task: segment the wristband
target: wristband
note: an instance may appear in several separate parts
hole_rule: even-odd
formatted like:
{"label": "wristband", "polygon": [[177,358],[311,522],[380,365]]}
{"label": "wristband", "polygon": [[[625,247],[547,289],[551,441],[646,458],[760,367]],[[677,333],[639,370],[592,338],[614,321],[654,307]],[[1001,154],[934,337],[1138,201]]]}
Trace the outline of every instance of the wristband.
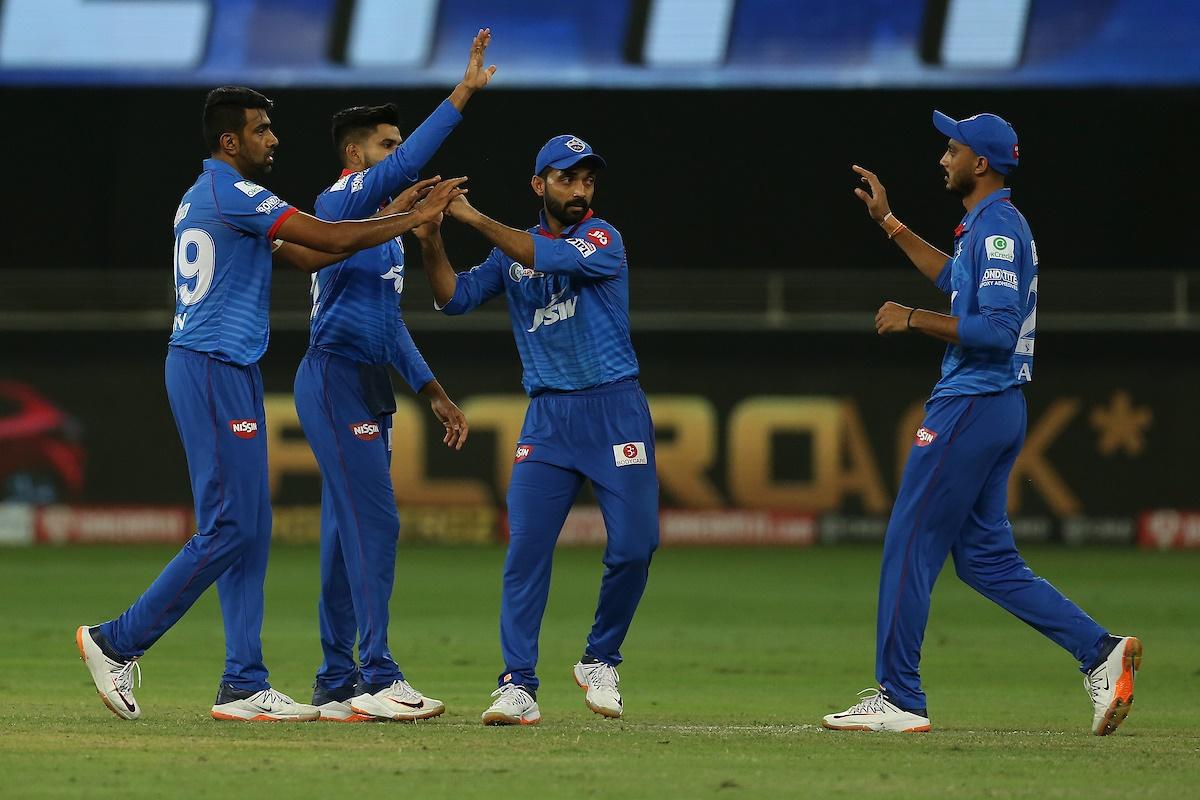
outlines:
{"label": "wristband", "polygon": [[899,222],[895,228],[888,233],[888,238],[893,239],[897,235],[903,231],[907,229],[907,225],[901,222]]}
{"label": "wristband", "polygon": [[906,322],[906,329],[911,330],[912,326],[911,325],[911,321],[913,314],[918,309],[914,307],[911,309]]}

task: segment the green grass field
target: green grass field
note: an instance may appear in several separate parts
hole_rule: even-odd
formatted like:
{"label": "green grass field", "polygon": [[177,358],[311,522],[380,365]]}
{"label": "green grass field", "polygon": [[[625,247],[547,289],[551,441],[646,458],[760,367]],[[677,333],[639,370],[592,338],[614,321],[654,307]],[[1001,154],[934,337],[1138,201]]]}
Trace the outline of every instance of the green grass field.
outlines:
{"label": "green grass field", "polygon": [[[0,549],[0,689],[8,700],[0,725],[0,797],[325,797],[364,793],[419,797],[942,797],[1193,797],[1200,780],[1200,728],[1192,706],[1200,676],[1196,586],[1200,554],[1038,548],[1025,553],[1031,565],[1116,632],[1136,632],[1147,646],[1132,716],[1113,737],[1088,735],[1091,711],[1071,657],[961,585],[948,568],[935,594],[922,667],[935,731],[927,735],[831,733],[819,728],[820,715],[849,706],[857,690],[872,685],[877,549],[745,550],[669,550],[659,553],[621,667],[626,719],[608,722],[588,712],[569,674],[590,625],[601,567],[597,550],[560,550],[541,642],[540,727],[486,728],[477,723],[499,668],[496,632],[502,550],[403,548],[391,628],[391,647],[414,685],[448,703],[444,717],[419,724],[283,725],[220,723],[207,718],[222,666],[224,642],[214,590],[143,659],[142,720],[121,722],[103,707],[74,648],[74,629],[119,613],[174,553],[169,548]],[[275,687],[306,701],[319,657],[315,610],[318,565],[315,548],[277,547],[268,575],[265,650]]]}

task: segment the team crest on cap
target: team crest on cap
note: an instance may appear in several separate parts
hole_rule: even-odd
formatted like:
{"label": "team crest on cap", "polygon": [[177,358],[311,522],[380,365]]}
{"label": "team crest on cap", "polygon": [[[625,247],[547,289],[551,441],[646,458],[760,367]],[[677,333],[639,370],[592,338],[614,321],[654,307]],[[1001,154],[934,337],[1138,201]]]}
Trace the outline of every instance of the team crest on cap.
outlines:
{"label": "team crest on cap", "polygon": [[1019,159],[1019,148],[1017,143],[1014,143],[1012,149],[1012,154],[1014,159]]}
{"label": "team crest on cap", "polygon": [[585,142],[576,137],[573,137],[565,142],[564,146],[576,153],[581,153],[589,147]]}

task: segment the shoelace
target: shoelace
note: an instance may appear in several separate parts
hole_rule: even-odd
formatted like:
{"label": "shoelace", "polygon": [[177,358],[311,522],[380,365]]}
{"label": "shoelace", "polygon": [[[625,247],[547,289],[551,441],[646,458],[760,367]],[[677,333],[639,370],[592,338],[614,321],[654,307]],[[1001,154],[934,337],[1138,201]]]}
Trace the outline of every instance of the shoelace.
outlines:
{"label": "shoelace", "polygon": [[615,690],[617,689],[619,678],[616,668],[608,664],[600,663],[601,664],[589,665],[585,672],[585,676],[587,681],[591,687],[596,689],[607,688]]}
{"label": "shoelace", "polygon": [[264,707],[273,707],[277,705],[289,705],[294,703],[290,698],[278,692],[271,687],[260,692],[249,699],[258,704]]}
{"label": "shoelace", "polygon": [[505,684],[492,693],[490,697],[496,697],[501,699],[497,702],[509,702],[515,704],[523,704],[528,701],[524,698],[532,699],[524,689],[514,684]]}
{"label": "shoelace", "polygon": [[405,680],[397,680],[392,683],[391,690],[395,694],[399,695],[407,701],[420,701],[424,699],[422,694],[416,690]]}
{"label": "shoelace", "polygon": [[877,688],[867,688],[860,691],[858,694],[862,699],[848,710],[845,714],[874,713],[884,713],[886,710],[885,706],[886,698]]}
{"label": "shoelace", "polygon": [[132,659],[123,665],[113,678],[114,685],[118,692],[123,694],[131,692],[133,685],[133,674],[137,672],[137,685],[140,689],[141,681],[140,666],[136,659]]}
{"label": "shoelace", "polygon": [[[1093,702],[1096,701],[1100,693],[1104,689],[1101,678],[1101,669],[1098,669],[1093,672],[1085,675],[1085,685]],[[1107,670],[1103,670],[1106,678],[1107,676]]]}

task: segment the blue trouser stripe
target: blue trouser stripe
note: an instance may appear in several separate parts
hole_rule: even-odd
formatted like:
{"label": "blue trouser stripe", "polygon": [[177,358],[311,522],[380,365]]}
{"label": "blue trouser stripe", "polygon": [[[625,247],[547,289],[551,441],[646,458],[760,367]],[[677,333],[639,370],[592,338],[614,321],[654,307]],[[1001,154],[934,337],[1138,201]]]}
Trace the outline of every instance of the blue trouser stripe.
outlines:
{"label": "blue trouser stripe", "polygon": [[[531,400],[519,443],[532,447],[527,458],[514,466],[508,493],[510,540],[505,562],[500,622],[501,646],[505,667],[499,678],[537,689],[538,638],[549,591],[553,551],[561,528],[584,480],[591,479],[605,522],[608,540],[603,559],[605,565],[594,622],[586,641],[587,653],[614,666],[622,661],[620,650],[647,584],[649,565],[658,544],[658,483],[655,470],[653,426],[644,394],[636,382],[631,381],[594,390],[564,394],[541,394]],[[617,467],[613,446],[629,442],[645,443],[647,463]]]}
{"label": "blue trouser stripe", "polygon": [[[333,689],[361,679],[369,683],[385,683],[404,677],[388,647],[389,606],[395,577],[399,520],[390,474],[390,415],[372,416],[364,399],[356,362],[322,351],[310,350],[301,363],[295,380],[295,402],[301,425],[316,457],[323,480],[321,524],[321,592],[317,608],[324,661],[317,673],[318,684]],[[365,440],[355,435],[352,426],[372,421],[379,425],[379,437]],[[357,637],[359,664],[353,658]]]}
{"label": "blue trouser stripe", "polygon": [[[263,587],[268,559],[271,528],[265,426],[261,376],[256,365],[244,367],[221,362],[206,355],[172,347],[166,361],[167,392],[186,455],[194,498],[197,532],[145,591],[124,613],[101,628],[117,652],[128,657],[140,656],[177,622],[212,583],[217,583],[226,637],[226,666],[222,680],[238,689],[256,691],[268,687],[268,674],[262,658]],[[235,436],[230,421],[254,419],[259,427],[252,439]]]}
{"label": "blue trouser stripe", "polygon": [[1096,659],[1107,632],[1046,580],[1036,577],[1018,554],[1006,511],[1008,478],[1024,440],[1026,421],[1025,399],[1018,389],[994,395],[938,398],[930,402],[923,427],[938,434],[929,446],[912,446],[885,538],[881,570],[877,623],[876,680],[896,704],[904,708],[924,708],[927,702],[920,684],[919,665],[932,588],[948,555],[953,555],[958,575],[969,585],[1069,651],[1084,667]]}

